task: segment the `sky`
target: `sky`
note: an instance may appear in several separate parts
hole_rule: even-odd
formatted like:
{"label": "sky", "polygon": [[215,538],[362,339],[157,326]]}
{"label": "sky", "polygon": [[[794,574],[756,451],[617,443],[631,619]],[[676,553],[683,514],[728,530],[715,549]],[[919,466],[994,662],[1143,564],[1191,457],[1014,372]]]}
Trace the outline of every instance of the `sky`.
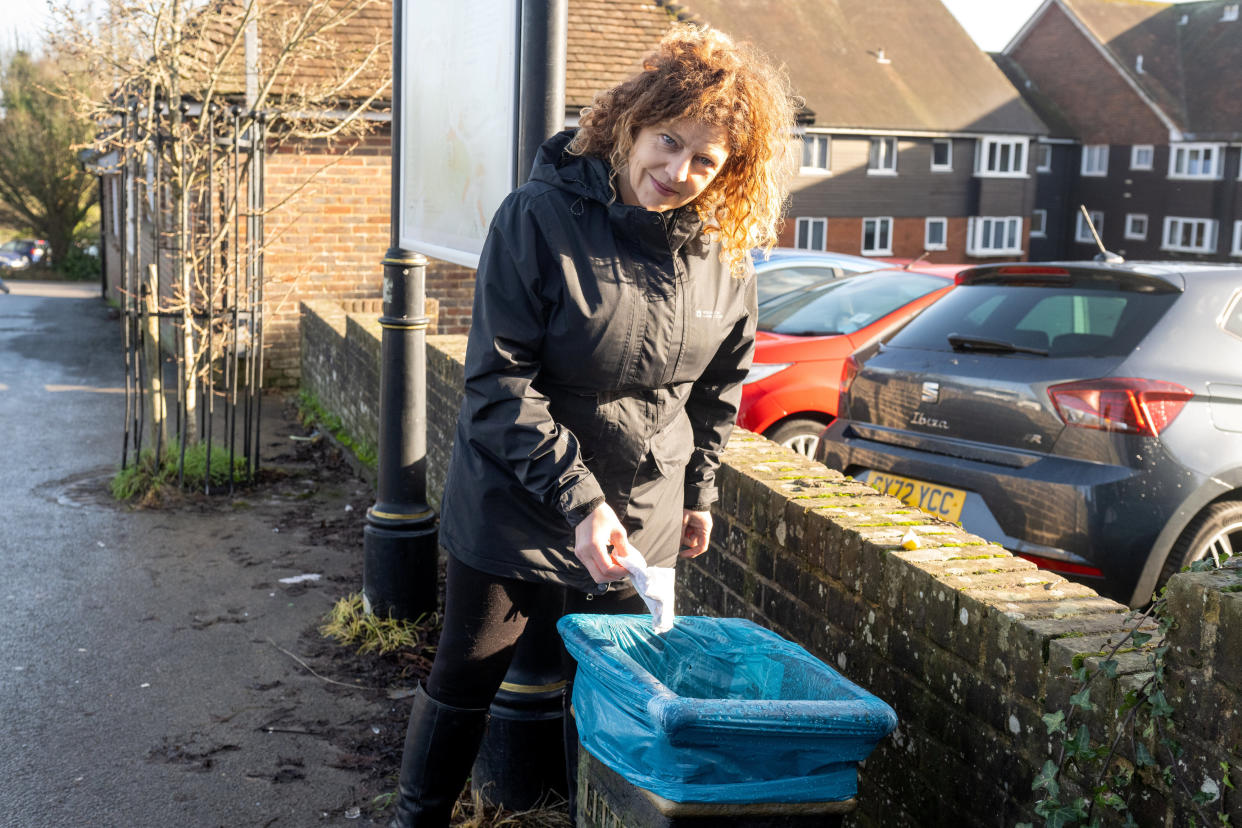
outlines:
{"label": "sky", "polygon": [[980,47],[986,51],[1000,51],[1039,6],[1042,0],[941,0],[955,16]]}
{"label": "sky", "polygon": [[[967,30],[985,50],[999,51],[1039,4],[1040,0],[942,0],[959,19]],[[48,13],[47,0],[0,0],[0,42],[10,42],[14,33],[23,39],[39,39],[37,34],[46,22]]]}
{"label": "sky", "polygon": [[[1039,5],[1042,0],[943,0],[944,4],[954,14],[980,47],[986,51],[1000,51]],[[48,0],[0,0],[0,45],[10,43],[15,34],[20,40],[40,40],[39,35],[48,18]],[[1171,0],[1176,3],[1187,0]]]}

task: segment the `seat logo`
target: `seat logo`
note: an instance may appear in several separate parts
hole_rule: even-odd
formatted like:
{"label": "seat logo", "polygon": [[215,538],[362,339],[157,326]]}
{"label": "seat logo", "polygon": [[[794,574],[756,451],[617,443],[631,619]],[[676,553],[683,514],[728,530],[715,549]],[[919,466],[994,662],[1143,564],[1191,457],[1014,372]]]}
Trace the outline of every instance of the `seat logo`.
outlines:
{"label": "seat logo", "polygon": [[939,400],[940,385],[936,382],[923,382],[921,390],[921,401],[925,403],[937,403]]}

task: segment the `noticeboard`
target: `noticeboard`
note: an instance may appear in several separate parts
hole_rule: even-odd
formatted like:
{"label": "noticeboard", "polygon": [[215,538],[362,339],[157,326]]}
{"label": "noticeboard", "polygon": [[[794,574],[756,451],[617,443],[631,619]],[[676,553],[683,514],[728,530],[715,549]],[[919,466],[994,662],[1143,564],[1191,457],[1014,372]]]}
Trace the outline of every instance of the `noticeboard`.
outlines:
{"label": "noticeboard", "polygon": [[403,10],[401,57],[402,89],[396,117],[400,118],[400,199],[398,233],[400,247],[436,258],[476,268],[491,216],[513,187],[517,122],[520,0],[454,0],[406,0]]}

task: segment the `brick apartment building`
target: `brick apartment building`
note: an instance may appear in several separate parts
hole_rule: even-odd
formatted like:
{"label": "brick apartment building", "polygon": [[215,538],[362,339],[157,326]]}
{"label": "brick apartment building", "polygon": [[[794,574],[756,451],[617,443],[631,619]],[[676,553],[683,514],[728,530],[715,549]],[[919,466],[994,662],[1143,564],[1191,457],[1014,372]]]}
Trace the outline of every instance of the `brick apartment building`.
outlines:
{"label": "brick apartment building", "polygon": [[1045,223],[1045,240],[1039,245],[1032,241],[1032,258],[1090,258],[1098,249],[1077,207],[1085,205],[1106,247],[1131,259],[1223,259],[1242,256],[1242,102],[1242,23],[1237,0],[1214,0],[1178,4],[1124,0],[1045,0],[997,59],[1047,123],[1064,125],[1055,134],[1074,139],[1073,147],[1060,146],[1061,158],[1052,157],[1047,184],[1041,178],[1035,223]]}

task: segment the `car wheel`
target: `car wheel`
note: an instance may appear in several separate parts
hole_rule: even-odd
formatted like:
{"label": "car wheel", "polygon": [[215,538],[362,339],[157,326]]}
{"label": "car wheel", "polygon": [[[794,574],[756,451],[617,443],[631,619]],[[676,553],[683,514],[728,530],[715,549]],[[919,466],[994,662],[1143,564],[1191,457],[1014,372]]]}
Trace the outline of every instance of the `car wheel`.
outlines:
{"label": "car wheel", "polygon": [[818,443],[819,435],[827,425],[817,420],[803,418],[787,420],[765,434],[769,439],[804,456],[813,457]]}
{"label": "car wheel", "polygon": [[1210,505],[1190,522],[1170,551],[1161,575],[1160,584],[1164,584],[1167,579],[1195,561],[1210,557],[1221,558],[1242,553],[1242,501],[1222,501]]}

